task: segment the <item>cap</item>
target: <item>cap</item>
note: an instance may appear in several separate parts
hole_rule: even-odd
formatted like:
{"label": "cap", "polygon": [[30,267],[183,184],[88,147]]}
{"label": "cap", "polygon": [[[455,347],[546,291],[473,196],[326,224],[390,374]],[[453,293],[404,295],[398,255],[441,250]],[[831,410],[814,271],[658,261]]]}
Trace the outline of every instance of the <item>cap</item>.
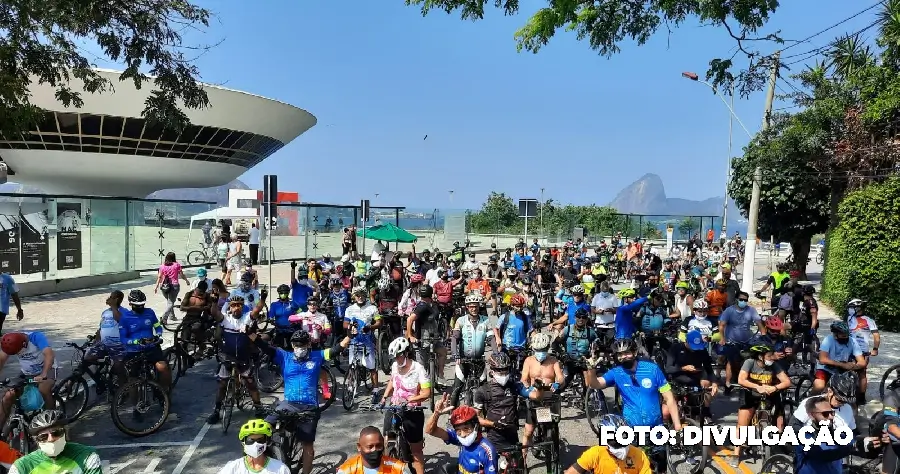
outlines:
{"label": "cap", "polygon": [[731,268],[732,268],[730,263],[724,263],[721,267],[722,270],[731,270]]}
{"label": "cap", "polygon": [[690,330],[686,335],[686,340],[689,347],[693,350],[702,350],[706,348],[706,343],[703,339],[702,333],[698,330]]}
{"label": "cap", "polygon": [[201,278],[205,278],[207,275],[207,271],[205,268],[201,268],[197,270],[197,276]]}

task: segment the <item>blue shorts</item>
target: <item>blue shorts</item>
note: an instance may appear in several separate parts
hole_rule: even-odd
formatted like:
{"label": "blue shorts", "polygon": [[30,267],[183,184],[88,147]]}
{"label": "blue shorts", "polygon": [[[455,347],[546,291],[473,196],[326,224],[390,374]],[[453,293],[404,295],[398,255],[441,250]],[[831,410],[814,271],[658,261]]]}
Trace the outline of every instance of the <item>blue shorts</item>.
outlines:
{"label": "blue shorts", "polygon": [[88,348],[87,355],[97,358],[109,357],[113,362],[119,362],[123,360],[125,356],[124,346],[118,345],[115,346],[98,343]]}

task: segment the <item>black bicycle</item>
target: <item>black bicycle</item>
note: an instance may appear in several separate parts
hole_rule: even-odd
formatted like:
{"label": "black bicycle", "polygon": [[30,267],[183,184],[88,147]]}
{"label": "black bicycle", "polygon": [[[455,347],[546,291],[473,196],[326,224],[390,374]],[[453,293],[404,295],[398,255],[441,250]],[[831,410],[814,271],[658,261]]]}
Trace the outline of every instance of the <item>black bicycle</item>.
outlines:
{"label": "black bicycle", "polygon": [[355,407],[355,399],[361,384],[365,385],[366,389],[372,389],[372,384],[369,372],[364,363],[365,360],[369,355],[370,348],[364,343],[351,342],[349,347],[355,356],[344,376],[344,387],[342,399],[342,403],[345,410],[350,411]]}
{"label": "black bicycle", "polygon": [[[560,407],[560,399],[558,394],[548,393],[540,401],[529,401],[529,410],[532,410],[535,422],[535,427],[532,438],[530,448],[534,452],[536,457],[545,461],[547,474],[558,474],[562,473],[560,460],[561,440],[559,433]],[[534,384],[538,390],[548,390],[550,388],[537,379]]]}
{"label": "black bicycle", "polygon": [[[673,385],[673,391],[679,410],[680,419],[683,426],[703,427],[706,423],[703,413],[707,395],[711,393],[711,389],[694,386]],[[678,467],[687,466],[687,473],[696,474],[703,472],[712,455],[708,446],[690,446],[677,442],[667,449],[667,462],[670,472],[678,472]]]}
{"label": "black bicycle", "polygon": [[462,372],[467,374],[463,383],[458,390],[454,391],[451,396],[453,405],[458,407],[461,396],[463,398],[462,404],[469,406],[473,406],[475,390],[481,385],[483,376],[485,371],[485,359],[482,357],[462,357],[457,360],[457,364]]}
{"label": "black bicycle", "polygon": [[395,458],[407,463],[412,463],[412,456],[404,429],[402,416],[404,412],[422,411],[424,407],[418,406],[410,406],[404,403],[400,405],[373,405],[371,410],[376,411],[386,412],[391,414],[391,421],[390,426],[385,434],[385,447],[387,456]]}
{"label": "black bicycle", "polygon": [[108,402],[112,402],[113,394],[119,389],[119,379],[112,371],[113,361],[107,356],[98,359],[94,364],[82,366],[83,358],[95,341],[95,335],[89,335],[86,342],[80,345],[76,343],[65,343],[74,350],[73,361],[77,360],[79,365],[73,366],[73,373],[57,383],[53,390],[54,395],[64,401],[65,411],[70,424],[81,417],[87,408],[90,396],[89,379],[93,381],[97,397],[105,394]]}
{"label": "black bicycle", "polygon": [[289,468],[292,473],[299,473],[302,467],[303,451],[303,445],[296,436],[299,424],[312,421],[317,417],[317,413],[313,411],[303,411],[279,410],[276,405],[269,409],[269,413],[274,414],[277,418],[273,426],[273,433],[272,440],[269,446],[269,450],[272,457],[281,461]]}
{"label": "black bicycle", "polygon": [[[33,417],[40,413],[44,406],[43,398],[34,406],[23,406],[22,396],[25,390],[37,391],[37,382],[32,378],[23,376],[16,379],[6,379],[0,383],[0,387],[16,391],[16,400],[9,413],[1,435],[10,447],[24,454],[36,450],[37,446],[28,434],[28,427]],[[65,413],[63,400],[54,395],[57,409],[61,410]]]}
{"label": "black bicycle", "polygon": [[[394,359],[390,357],[388,349],[391,342],[402,335],[402,328],[403,318],[398,314],[396,309],[386,311],[382,317],[383,325],[380,329],[376,341],[376,354],[379,368],[383,371],[383,373],[389,375],[391,371],[391,366]],[[395,331],[395,327],[401,330],[399,333]]]}
{"label": "black bicycle", "polygon": [[[111,407],[111,416],[116,427],[124,433],[134,437],[141,437],[154,433],[160,429],[167,419],[171,405],[169,391],[156,380],[157,374],[153,363],[148,360],[146,352],[142,352],[126,362],[126,368],[130,374],[138,375],[126,383],[115,391]],[[162,343],[160,338],[149,338],[141,342],[146,345]],[[138,427],[149,420],[149,424],[145,428]]]}

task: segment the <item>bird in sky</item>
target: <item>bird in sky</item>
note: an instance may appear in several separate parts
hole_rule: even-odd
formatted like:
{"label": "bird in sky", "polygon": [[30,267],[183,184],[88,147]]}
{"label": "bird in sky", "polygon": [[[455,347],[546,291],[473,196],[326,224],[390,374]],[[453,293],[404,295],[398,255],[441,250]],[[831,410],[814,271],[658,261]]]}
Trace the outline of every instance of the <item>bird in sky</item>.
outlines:
{"label": "bird in sky", "polygon": [[423,141],[427,139],[428,137],[428,135],[426,134],[423,139]]}

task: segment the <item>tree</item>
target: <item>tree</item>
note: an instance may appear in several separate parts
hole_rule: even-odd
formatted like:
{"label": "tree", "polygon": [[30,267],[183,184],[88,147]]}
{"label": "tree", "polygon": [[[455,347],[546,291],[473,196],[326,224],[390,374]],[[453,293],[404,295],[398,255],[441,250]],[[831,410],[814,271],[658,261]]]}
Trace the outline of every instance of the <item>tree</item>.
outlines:
{"label": "tree", "polygon": [[[766,34],[759,33],[778,6],[777,0],[712,1],[706,0],[634,0],[566,1],[547,0],[548,5],[534,13],[514,35],[518,49],[537,53],[560,30],[575,32],[579,40],[587,40],[591,48],[604,57],[610,57],[620,52],[622,43],[628,39],[642,46],[663,26],[669,33],[691,17],[705,25],[722,28],[738,44],[731,57],[712,59],[705,77],[723,90],[729,90],[733,81],[737,80],[737,86],[743,96],[762,88],[768,76],[767,70],[772,57],[748,46],[761,40],[783,43],[777,32]],[[482,20],[489,0],[406,0],[406,4],[419,6],[423,15],[437,9],[449,14],[458,11],[463,20]],[[520,12],[520,0],[493,0],[493,5],[509,17]],[[736,76],[731,73],[734,58],[741,54],[749,59],[749,67]]]}
{"label": "tree", "polygon": [[649,239],[661,239],[663,236],[663,234],[659,227],[659,222],[646,221],[642,230],[642,237]]}
{"label": "tree", "polygon": [[686,217],[678,223],[678,227],[677,228],[682,237],[686,239],[690,239],[695,231],[699,230],[700,225],[699,220],[691,217]]}
{"label": "tree", "polygon": [[67,107],[82,107],[81,91],[74,89],[71,80],[82,81],[85,93],[103,93],[113,88],[113,83],[96,72],[78,44],[92,40],[110,60],[124,62],[125,69],[118,79],[132,81],[138,89],[151,80],[155,87],[145,102],[142,115],[150,120],[178,130],[190,122],[179,106],[179,101],[185,108],[201,108],[209,105],[207,95],[197,80],[199,72],[183,52],[190,47],[183,44],[181,32],[188,28],[208,25],[209,12],[192,4],[187,0],[144,0],[139,2],[80,1],[76,0],[20,0],[13,2],[4,0],[0,6],[0,133],[10,136],[27,130],[39,120],[41,110],[30,103],[29,86],[32,80],[53,86],[57,100]]}
{"label": "tree", "polygon": [[502,193],[491,192],[487,198],[480,211],[471,214],[471,228],[476,233],[486,233],[490,234],[499,233],[506,233],[520,226],[520,219],[518,213],[518,209],[512,198]]}

